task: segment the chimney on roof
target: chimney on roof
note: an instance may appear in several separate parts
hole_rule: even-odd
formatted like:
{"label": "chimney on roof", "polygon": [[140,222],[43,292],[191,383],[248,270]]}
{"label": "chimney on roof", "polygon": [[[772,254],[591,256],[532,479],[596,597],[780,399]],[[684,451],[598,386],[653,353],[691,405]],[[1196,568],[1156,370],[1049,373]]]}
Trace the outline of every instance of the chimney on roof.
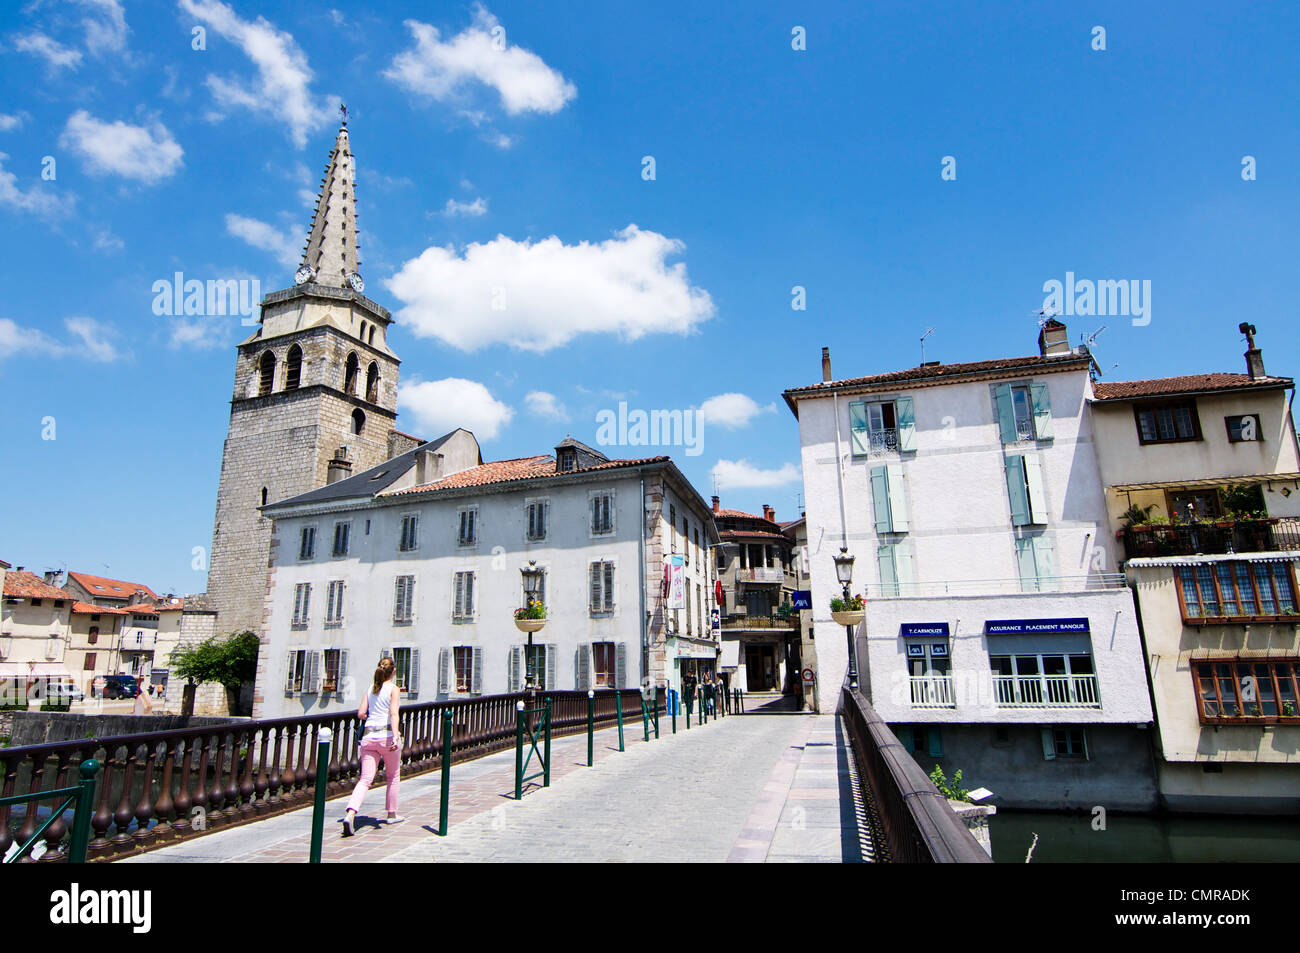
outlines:
{"label": "chimney on roof", "polygon": [[1054,317],[1049,317],[1043,324],[1040,330],[1039,341],[1040,354],[1045,357],[1053,355],[1070,353],[1071,349],[1068,340],[1068,330],[1066,325]]}
{"label": "chimney on roof", "polygon": [[715,495],[712,498],[712,512],[716,515],[720,513],[720,500],[719,496]]}
{"label": "chimney on roof", "polygon": [[769,521],[775,522],[775,511],[769,504],[763,504],[762,506],[764,518]]}
{"label": "chimney on roof", "polygon": [[822,347],[822,378],[823,382],[829,382],[833,379],[832,376],[830,356],[828,347]]}
{"label": "chimney on roof", "polygon": [[1255,326],[1247,322],[1239,324],[1239,331],[1247,337],[1248,349],[1245,353],[1248,374],[1251,380],[1257,380],[1267,376],[1265,370],[1262,358],[1262,351],[1255,345],[1254,336],[1257,332]]}
{"label": "chimney on roof", "polygon": [[442,467],[443,455],[431,450],[421,450],[416,453],[415,461],[416,465],[415,485],[422,485],[433,482],[440,478]]}
{"label": "chimney on roof", "polygon": [[327,466],[327,486],[352,476],[352,467],[346,446],[340,446],[336,451],[333,458],[329,462]]}
{"label": "chimney on roof", "polygon": [[54,586],[58,574],[57,571],[46,571],[44,574],[44,582],[48,585]]}

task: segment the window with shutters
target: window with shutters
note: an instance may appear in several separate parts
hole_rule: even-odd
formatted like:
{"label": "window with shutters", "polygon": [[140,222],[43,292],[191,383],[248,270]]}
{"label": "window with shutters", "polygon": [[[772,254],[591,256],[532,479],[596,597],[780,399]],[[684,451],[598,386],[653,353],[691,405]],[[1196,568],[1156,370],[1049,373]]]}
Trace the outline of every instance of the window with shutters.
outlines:
{"label": "window with shutters", "polygon": [[691,600],[689,596],[689,585],[688,583],[684,599],[684,603],[686,619],[686,633],[689,637],[693,633],[692,620],[692,611]]}
{"label": "window with shutters", "polygon": [[308,691],[307,678],[308,673],[309,653],[307,649],[290,650],[288,657],[289,661],[286,685],[286,693],[293,694]]}
{"label": "window with shutters", "polygon": [[395,583],[395,588],[393,620],[395,624],[409,624],[413,621],[414,587],[415,577],[411,575],[396,576]]}
{"label": "window with shutters", "polygon": [[531,541],[537,541],[546,539],[548,500],[531,500],[526,503],[526,538]]}
{"label": "window with shutters", "polygon": [[1016,384],[1002,384],[994,386],[994,396],[1001,441],[1008,444],[1024,441],[1045,440],[1052,438],[1052,417],[1049,388],[1044,381]]}
{"label": "window with shutters", "polygon": [[323,678],[321,690],[325,692],[339,692],[341,688],[341,681],[345,674],[342,661],[344,649],[326,649],[323,653]]}
{"label": "window with shutters", "polygon": [[85,671],[93,671],[96,663],[97,653],[92,652],[84,654],[83,669]]}
{"label": "window with shutters", "polygon": [[592,657],[593,687],[597,689],[609,689],[617,687],[616,680],[616,647],[614,642],[598,642],[592,644]]}
{"label": "window with shutters", "polygon": [[1296,606],[1294,569],[1290,562],[1217,561],[1198,565],[1177,567],[1175,577],[1184,621],[1190,624],[1227,624],[1257,621],[1300,621]]}
{"label": "window with shutters", "polygon": [[1165,403],[1134,405],[1134,411],[1140,444],[1180,442],[1200,440],[1202,436],[1195,401],[1185,400]]}
{"label": "window with shutters", "polygon": [[540,690],[548,690],[552,687],[547,683],[548,645],[534,644],[524,646],[526,665],[526,675],[532,679],[532,684]]}
{"label": "window with shutters", "polygon": [[1054,547],[1051,539],[1045,536],[1031,536],[1016,539],[1017,563],[1023,592],[1055,591],[1058,581],[1055,570]]}
{"label": "window with shutters", "polygon": [[1042,463],[1038,453],[1027,453],[1006,456],[1005,475],[1013,526],[1048,524],[1048,517]]}
{"label": "window with shutters", "polygon": [[472,621],[474,617],[476,572],[471,571],[463,571],[454,573],[453,621]]}
{"label": "window with shutters", "polygon": [[334,524],[334,536],[332,550],[332,556],[336,558],[346,557],[348,554],[351,522],[341,521]]}
{"label": "window with shutters", "polygon": [[1045,760],[1067,759],[1088,760],[1088,753],[1085,729],[1081,728],[1042,728]]}
{"label": "window with shutters", "polygon": [[344,580],[333,580],[328,583],[327,596],[327,611],[325,621],[326,627],[339,627],[343,621]]}
{"label": "window with shutters", "polygon": [[316,526],[303,526],[300,532],[300,542],[299,561],[305,561],[314,559]]}
{"label": "window with shutters", "polygon": [[474,651],[472,646],[455,646],[453,650],[454,674],[454,692],[461,694],[470,694],[473,688],[474,666]]}
{"label": "window with shutters", "polygon": [[311,583],[300,583],[295,586],[295,592],[292,622],[292,627],[296,629],[306,628],[308,624],[311,588]]}
{"label": "window with shutters", "polygon": [[99,632],[99,626],[95,625],[89,626],[88,637],[88,643],[93,645],[97,643]]}
{"label": "window with shutters", "polygon": [[856,456],[876,456],[915,450],[915,427],[912,397],[900,397],[887,401],[857,401],[849,403],[850,439],[852,453]]}
{"label": "window with shutters", "polygon": [[418,547],[418,514],[409,514],[402,517],[399,545],[399,551],[406,552],[415,551]]}
{"label": "window with shutters", "polygon": [[902,463],[889,463],[871,468],[870,474],[875,531],[879,534],[908,532],[910,526],[907,513],[907,500]]}
{"label": "window with shutters", "polygon": [[408,690],[410,684],[412,667],[412,650],[408,647],[393,647],[390,653],[394,663],[394,680],[399,690],[404,692]]}
{"label": "window with shutters", "polygon": [[462,507],[458,512],[458,528],[457,543],[461,546],[471,546],[477,544],[477,518],[478,510],[477,506]]}
{"label": "window with shutters", "polygon": [[613,561],[595,561],[589,565],[589,607],[591,614],[611,614],[615,609],[615,565]]}
{"label": "window with shutters", "polygon": [[879,588],[879,596],[887,598],[906,597],[915,594],[912,549],[911,543],[906,541],[880,544],[877,550],[877,562],[880,581]]}
{"label": "window with shutters", "polygon": [[590,494],[591,520],[591,535],[607,535],[614,532],[614,520],[613,491],[599,491]]}

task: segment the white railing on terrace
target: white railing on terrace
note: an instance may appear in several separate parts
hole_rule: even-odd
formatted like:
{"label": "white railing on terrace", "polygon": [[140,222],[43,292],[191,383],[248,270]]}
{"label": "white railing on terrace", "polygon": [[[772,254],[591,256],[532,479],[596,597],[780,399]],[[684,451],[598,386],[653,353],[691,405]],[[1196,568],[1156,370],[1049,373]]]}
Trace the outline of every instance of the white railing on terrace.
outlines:
{"label": "white railing on terrace", "polygon": [[1077,675],[1059,675],[993,676],[995,704],[999,707],[1060,708],[1067,707],[1100,707],[1096,677],[1093,673]]}
{"label": "white railing on terrace", "polygon": [[1095,574],[1060,576],[1046,576],[1028,580],[1011,578],[902,583],[866,586],[866,598],[907,598],[958,595],[978,596],[1040,592],[1071,592],[1119,589],[1127,585],[1124,573]]}
{"label": "white railing on terrace", "polygon": [[927,676],[909,676],[910,683],[911,705],[915,708],[952,708],[956,706],[952,675],[929,675]]}
{"label": "white railing on terrace", "polygon": [[127,634],[122,637],[120,648],[127,651],[136,650],[146,650],[155,648],[156,635],[151,634]]}

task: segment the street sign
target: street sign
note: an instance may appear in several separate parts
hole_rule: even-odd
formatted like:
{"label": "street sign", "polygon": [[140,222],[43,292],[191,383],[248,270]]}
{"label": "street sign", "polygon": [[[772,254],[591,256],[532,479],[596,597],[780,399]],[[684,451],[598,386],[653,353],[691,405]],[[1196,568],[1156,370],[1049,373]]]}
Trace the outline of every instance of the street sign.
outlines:
{"label": "street sign", "polygon": [[794,609],[800,610],[812,608],[811,590],[797,590],[792,592],[791,597],[791,603]]}
{"label": "street sign", "polygon": [[812,668],[805,668],[802,672],[802,678],[804,682],[812,683],[815,677]]}

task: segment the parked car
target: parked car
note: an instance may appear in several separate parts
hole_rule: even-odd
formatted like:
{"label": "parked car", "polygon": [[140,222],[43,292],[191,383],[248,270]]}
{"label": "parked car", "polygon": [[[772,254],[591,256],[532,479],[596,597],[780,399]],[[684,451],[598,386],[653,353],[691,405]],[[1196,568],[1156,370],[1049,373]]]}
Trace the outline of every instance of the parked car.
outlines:
{"label": "parked car", "polygon": [[48,704],[65,705],[84,700],[85,696],[83,691],[70,681],[55,681],[51,680],[46,689],[45,700]]}
{"label": "parked car", "polygon": [[135,698],[139,693],[139,687],[137,679],[133,676],[124,674],[100,676],[95,678],[92,684],[92,693],[97,697],[104,699]]}

